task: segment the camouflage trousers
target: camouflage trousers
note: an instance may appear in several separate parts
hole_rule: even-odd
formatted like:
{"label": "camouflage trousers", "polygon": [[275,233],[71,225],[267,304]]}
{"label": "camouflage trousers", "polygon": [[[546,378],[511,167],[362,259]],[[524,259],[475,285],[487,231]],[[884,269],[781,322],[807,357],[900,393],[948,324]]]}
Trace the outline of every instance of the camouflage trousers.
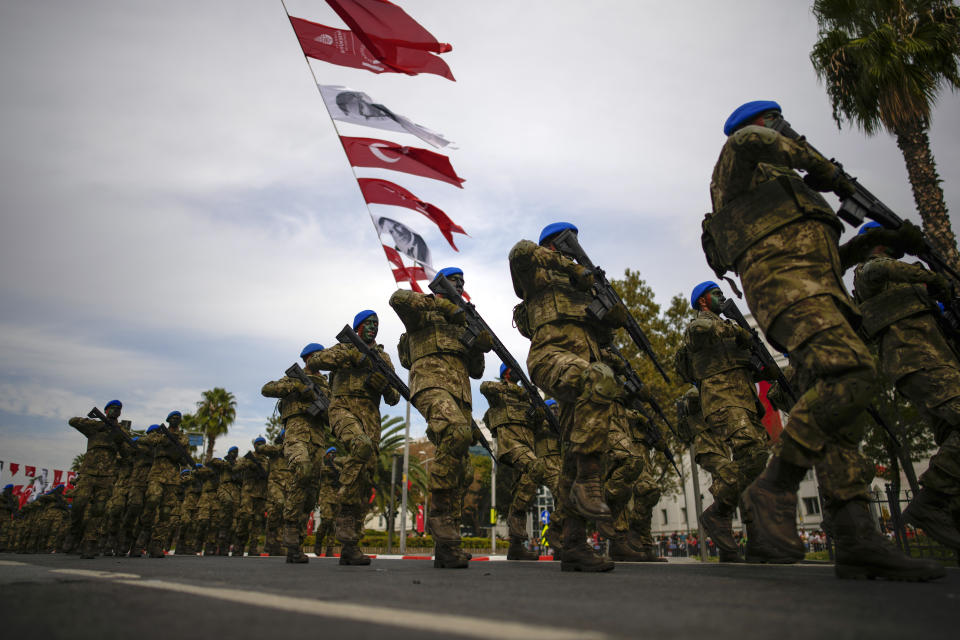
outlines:
{"label": "camouflage trousers", "polygon": [[255,553],[258,546],[259,535],[264,532],[266,500],[264,495],[244,491],[241,496],[239,512],[237,518],[237,534],[238,544],[243,548],[248,547],[251,554]]}
{"label": "camouflage trousers", "polygon": [[129,479],[118,480],[114,487],[106,506],[106,532],[109,537],[113,538],[117,538],[122,536],[124,532],[123,526],[130,486]]}
{"label": "camouflage trousers", "polygon": [[952,365],[929,369],[923,369],[910,374],[897,381],[897,389],[918,408],[933,429],[935,441],[939,448],[930,461],[928,469],[920,478],[920,483],[925,487],[954,496],[960,495],[960,371]]}
{"label": "camouflage trousers", "polygon": [[142,535],[148,535],[151,549],[164,549],[173,533],[172,528],[173,524],[172,520],[174,512],[178,509],[180,501],[178,495],[179,484],[170,484],[158,482],[152,482],[148,485],[145,497],[143,514],[141,518]]}
{"label": "camouflage trousers", "polygon": [[324,449],[323,433],[312,424],[305,416],[298,415],[289,417],[285,424],[284,455],[287,460],[290,473],[290,479],[284,504],[283,515],[284,526],[283,543],[288,548],[299,547],[310,513],[316,506],[322,471]]}
{"label": "camouflage trousers", "polygon": [[528,538],[525,515],[536,498],[539,487],[546,482],[547,470],[544,462],[536,457],[536,447],[534,434],[530,428],[523,424],[506,424],[496,429],[498,461],[513,468],[514,475],[508,517],[509,535],[514,538]]}
{"label": "camouflage trousers", "polygon": [[[625,534],[629,527],[630,501],[637,481],[644,469],[646,460],[643,445],[633,439],[625,418],[614,421],[608,437],[608,447],[604,459],[604,498],[611,511],[611,521],[608,528],[604,527],[608,536],[612,533],[614,537]],[[615,405],[615,410],[623,411],[622,407]]]}
{"label": "camouflage trousers", "polygon": [[[851,327],[833,297],[824,295],[804,299],[792,305],[778,315],[768,333],[771,340],[789,349],[791,363],[796,370],[796,386],[802,395],[791,411],[781,442],[781,455],[790,463],[808,468],[815,465],[826,505],[856,499],[868,499],[868,486],[875,470],[859,449],[864,423],[859,418],[875,391],[876,371],[873,356]],[[808,335],[811,318],[825,328],[811,334],[798,344],[798,336]]]}
{"label": "camouflage trousers", "polygon": [[336,519],[339,515],[340,507],[338,492],[331,487],[325,485],[321,486],[319,500],[320,520],[319,524],[315,526],[315,550],[318,554],[325,544],[332,544]]}
{"label": "camouflage trousers", "polygon": [[84,475],[82,481],[75,491],[71,513],[71,530],[74,540],[80,540],[85,543],[97,543],[105,532],[106,505],[112,493],[113,485],[113,476],[106,476]]}
{"label": "camouflage trousers", "polygon": [[765,468],[769,454],[769,438],[758,416],[754,413],[739,407],[727,407],[713,413],[704,420],[708,427],[695,436],[696,462],[711,474],[712,480],[710,491],[716,501],[728,507],[737,507],[742,492]]}
{"label": "camouflage trousers", "polygon": [[286,488],[290,483],[290,472],[284,472],[280,474],[272,473],[268,479],[266,505],[266,523],[265,544],[268,549],[272,549],[280,544],[281,531],[283,527],[283,515],[286,496]]}
{"label": "camouflage trousers", "polygon": [[199,551],[200,545],[208,545],[212,546],[216,544],[216,539],[218,519],[218,503],[216,491],[210,491],[202,493],[198,501],[196,520],[196,543]]}
{"label": "camouflage trousers", "polygon": [[346,396],[336,398],[330,408],[330,422],[334,435],[342,443],[346,454],[341,465],[339,495],[340,503],[344,505],[360,505],[369,496],[379,455],[379,444],[381,428],[379,410],[367,399]]}
{"label": "camouflage trousers", "polygon": [[123,535],[127,544],[132,544],[138,536],[140,528],[140,522],[144,509],[146,490],[146,485],[140,484],[131,484],[127,495],[127,499],[124,511],[122,525]]}
{"label": "camouflage trousers", "polygon": [[[413,399],[414,405],[427,421],[427,437],[436,447],[433,461],[430,466],[429,491],[452,491],[459,497],[458,502],[462,502],[462,494],[472,480],[472,467],[469,463],[468,450],[473,440],[471,425],[471,406],[444,389],[430,388],[419,392]],[[471,468],[470,478],[466,478],[466,468]]]}
{"label": "camouflage trousers", "polygon": [[661,490],[652,471],[649,459],[645,453],[645,468],[635,483],[633,490],[632,504],[629,509],[629,532],[636,536],[638,542],[645,546],[651,546],[655,544],[652,534],[651,529],[654,508],[661,498]]}
{"label": "camouflage trousers", "polygon": [[179,529],[176,546],[178,553],[188,550],[192,552],[198,551],[197,547],[198,543],[197,532],[199,504],[199,494],[188,491],[180,508],[180,514]]}
{"label": "camouflage trousers", "polygon": [[237,517],[240,503],[240,487],[238,483],[222,481],[218,488],[217,499],[218,504],[217,511],[216,541],[219,547],[219,551],[222,555],[227,551],[229,546],[236,540]]}

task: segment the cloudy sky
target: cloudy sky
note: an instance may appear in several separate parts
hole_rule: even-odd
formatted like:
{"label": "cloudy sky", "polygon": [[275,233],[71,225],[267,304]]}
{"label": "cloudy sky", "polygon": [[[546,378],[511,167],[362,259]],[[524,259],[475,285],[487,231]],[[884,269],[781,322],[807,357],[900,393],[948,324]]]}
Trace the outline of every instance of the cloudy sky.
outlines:
{"label": "cloudy sky", "polygon": [[[11,0],[0,4],[0,221],[0,460],[64,469],[85,442],[65,421],[117,396],[137,428],[159,421],[171,409],[191,410],[203,390],[222,385],[238,397],[238,422],[216,449],[249,445],[274,405],[258,393],[263,382],[280,377],[306,342],[332,343],[339,328],[363,307],[381,311],[381,340],[393,354],[402,326],[385,302],[395,287],[363,201],[280,1],[246,0],[191,2]],[[732,109],[748,99],[777,99],[789,121],[827,155],[835,155],[902,216],[916,219],[902,159],[892,139],[837,128],[807,57],[817,30],[806,2],[689,0],[685,2],[401,0],[399,4],[453,50],[445,56],[458,82],[434,76],[379,75],[311,61],[317,82],[350,86],[456,142],[449,154],[465,188],[388,171],[357,169],[357,175],[390,179],[444,210],[470,233],[454,254],[431,223],[414,211],[374,205],[371,212],[407,222],[428,239],[436,266],[461,265],[476,305],[522,361],[528,344],[509,326],[513,297],[506,258],[511,245],[559,219],[577,223],[584,248],[612,274],[639,268],[662,303],[710,276],[698,244],[711,170],[724,140],[722,124]],[[931,138],[950,208],[960,208],[960,98],[946,92],[936,107]],[[287,0],[289,14],[340,28],[345,26],[322,0]],[[341,132],[425,147],[413,136],[341,125]],[[477,392],[476,416],[486,408]]]}

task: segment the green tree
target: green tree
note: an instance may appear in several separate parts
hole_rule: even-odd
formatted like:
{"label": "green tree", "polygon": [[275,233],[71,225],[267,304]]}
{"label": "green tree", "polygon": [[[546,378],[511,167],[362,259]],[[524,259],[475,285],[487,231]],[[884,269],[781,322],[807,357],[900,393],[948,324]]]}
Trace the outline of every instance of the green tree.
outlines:
{"label": "green tree", "polygon": [[267,420],[265,424],[265,436],[268,442],[273,442],[275,439],[283,429],[283,424],[278,413],[274,412]]}
{"label": "green tree", "polygon": [[[660,364],[667,372],[671,379],[669,384],[663,379],[647,356],[643,354],[624,331],[619,331],[615,337],[615,343],[644,382],[670,422],[675,427],[675,402],[686,390],[688,385],[680,380],[673,370],[674,355],[680,345],[685,327],[694,316],[686,298],[680,293],[671,298],[669,306],[664,310],[655,301],[653,291],[637,271],[626,269],[623,279],[612,279],[611,282],[648,338]],[[654,458],[660,463],[659,482],[664,493],[670,493],[679,487],[679,479],[672,467],[658,452]],[[659,428],[675,458],[680,456],[686,447],[675,435],[652,411],[647,410],[655,425]]]}
{"label": "green tree", "polygon": [[[896,392],[894,385],[889,381],[881,377],[881,391],[875,398],[873,404],[886,422],[893,430],[899,442],[906,445],[910,453],[912,462],[918,462],[929,456],[936,447],[931,427],[921,416],[919,411],[904,397]],[[892,471],[897,465],[891,458],[891,452],[889,446],[889,437],[883,428],[865,415],[865,436],[862,452],[874,463],[878,475],[886,480],[892,480]]]}
{"label": "green tree", "polygon": [[[203,433],[203,429],[196,414],[187,413],[183,413],[180,426],[181,431],[188,434],[195,433]],[[197,453],[198,446],[189,446],[188,449],[191,456],[197,461],[199,461],[201,452]]]}
{"label": "green tree", "polygon": [[[398,480],[394,486],[394,506],[397,511],[401,508],[402,498],[402,469],[405,429],[405,422],[402,417],[385,415],[381,417],[381,430],[380,451],[373,480],[376,489],[375,508],[387,518],[389,517],[389,509],[391,482],[391,472],[393,468],[393,457],[397,457],[396,467]],[[416,505],[422,503],[427,490],[427,478],[425,470],[419,460],[411,456],[408,463],[408,472],[410,488],[408,492],[408,512],[412,518],[416,513]],[[408,517],[408,522],[414,521]]]}
{"label": "green tree", "polygon": [[233,394],[222,388],[216,387],[201,393],[201,399],[197,404],[196,419],[207,439],[207,448],[203,462],[208,462],[212,459],[216,439],[220,436],[226,434],[236,418],[236,400]]}
{"label": "green tree", "polygon": [[960,267],[955,235],[951,227],[928,136],[932,108],[942,87],[960,88],[960,10],[951,0],[816,0],[812,9],[818,23],[818,38],[810,57],[819,78],[824,81],[838,127],[846,119],[871,136],[883,128],[893,134],[904,158],[916,205],[923,222],[923,229],[933,244],[955,269]]}
{"label": "green tree", "polygon": [[80,453],[73,458],[71,465],[70,470],[78,473],[85,457],[85,453]]}

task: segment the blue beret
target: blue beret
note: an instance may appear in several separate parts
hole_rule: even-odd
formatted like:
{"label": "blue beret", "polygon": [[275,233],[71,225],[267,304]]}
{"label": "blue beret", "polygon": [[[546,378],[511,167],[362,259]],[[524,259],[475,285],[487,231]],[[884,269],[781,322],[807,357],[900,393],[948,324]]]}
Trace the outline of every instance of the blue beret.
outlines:
{"label": "blue beret", "polygon": [[337,451],[336,447],[332,446],[325,451],[325,455],[327,455],[331,453],[331,452],[335,452]]}
{"label": "blue beret", "polygon": [[239,451],[237,446],[233,446],[228,449],[228,454],[232,452],[237,452]]}
{"label": "blue beret", "polygon": [[166,418],[167,422],[168,421],[174,416],[181,417],[182,419],[182,415],[180,411],[176,410],[169,412]]}
{"label": "blue beret", "polygon": [[556,400],[552,398],[545,400],[545,403],[547,407],[553,406],[557,404]]}
{"label": "blue beret", "polygon": [[4,486],[4,490],[11,489],[13,489],[14,485],[13,484],[9,484]]}
{"label": "blue beret", "polygon": [[104,407],[105,409],[115,405],[122,408],[122,404],[119,400],[115,399],[114,400],[110,400]]}
{"label": "blue beret", "polygon": [[195,469],[198,469],[203,467],[203,464],[201,463],[195,463],[194,465]]}
{"label": "blue beret", "polygon": [[756,100],[744,104],[735,109],[727,119],[724,125],[724,134],[728,136],[732,134],[741,124],[761,114],[771,110],[782,111],[781,107],[777,102],[769,100]]}
{"label": "blue beret", "polygon": [[53,490],[61,489],[65,488],[65,485],[61,483],[62,484],[58,484],[53,487]]}
{"label": "blue beret", "polygon": [[463,276],[463,270],[457,267],[447,267],[438,271],[437,274],[448,278],[454,275],[459,275]]}
{"label": "blue beret", "polygon": [[697,307],[696,303],[698,299],[708,291],[719,287],[714,281],[705,281],[695,286],[691,294],[691,307],[697,311]]}
{"label": "blue beret", "polygon": [[253,444],[255,445],[258,443],[266,443],[266,439],[264,437],[260,436],[253,440]]}
{"label": "blue beret", "polygon": [[282,437],[285,435],[285,429],[286,428],[282,429],[279,435]]}
{"label": "blue beret", "polygon": [[300,354],[301,358],[305,358],[308,355],[315,352],[320,351],[324,349],[323,345],[316,343],[310,343],[304,347]]}
{"label": "blue beret", "polygon": [[499,376],[502,378],[509,367],[505,364],[501,364],[500,367],[499,372]]}
{"label": "blue beret", "polygon": [[160,426],[158,424],[154,424],[150,426],[149,426],[145,433],[151,433],[155,431],[159,431],[160,430]]}
{"label": "blue beret", "polygon": [[376,312],[372,310],[363,310],[355,315],[353,322],[353,327],[354,331],[368,318],[371,316],[377,316]]}
{"label": "blue beret", "polygon": [[186,474],[190,472],[190,470],[189,468],[185,468],[181,470],[180,474],[182,475]]}
{"label": "blue beret", "polygon": [[139,441],[139,436],[135,436],[131,438],[131,441],[135,443]]}
{"label": "blue beret", "polygon": [[578,228],[570,222],[555,222],[544,227],[540,235],[538,243],[542,245],[546,239],[558,233],[567,229],[571,229],[576,233],[578,233]]}
{"label": "blue beret", "polygon": [[873,229],[878,228],[883,228],[883,225],[875,221],[870,221],[861,226],[858,232],[858,235],[861,235]]}
{"label": "blue beret", "polygon": [[218,457],[214,457],[213,460],[218,460],[222,461],[222,458]]}

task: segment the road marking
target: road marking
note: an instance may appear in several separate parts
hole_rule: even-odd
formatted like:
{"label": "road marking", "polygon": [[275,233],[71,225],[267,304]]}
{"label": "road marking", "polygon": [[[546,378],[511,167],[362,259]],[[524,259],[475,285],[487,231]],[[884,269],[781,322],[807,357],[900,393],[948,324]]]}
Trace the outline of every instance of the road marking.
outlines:
{"label": "road marking", "polygon": [[50,572],[89,577],[95,578],[114,579],[139,579],[140,575],[136,574],[104,571],[77,569],[51,569]]}
{"label": "road marking", "polygon": [[0,566],[28,566],[28,563],[21,562],[15,561],[10,561],[0,560]]}
{"label": "road marking", "polygon": [[349,620],[358,622],[405,628],[423,632],[434,632],[445,635],[479,638],[486,640],[490,638],[514,638],[526,640],[588,640],[609,638],[606,634],[596,632],[501,621],[458,615],[410,611],[401,609],[337,602],[336,603],[291,596],[224,588],[208,587],[158,580],[122,580],[116,581],[125,585],[171,591],[212,598],[236,603],[263,607],[296,613]]}

